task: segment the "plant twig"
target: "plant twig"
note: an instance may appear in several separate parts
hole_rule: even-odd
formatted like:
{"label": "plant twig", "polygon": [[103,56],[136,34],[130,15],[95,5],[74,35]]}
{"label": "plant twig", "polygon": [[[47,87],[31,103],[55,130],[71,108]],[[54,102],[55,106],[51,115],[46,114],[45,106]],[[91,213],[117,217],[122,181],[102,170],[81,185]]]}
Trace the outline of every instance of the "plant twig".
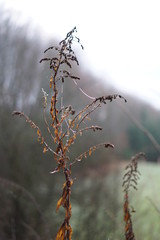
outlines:
{"label": "plant twig", "polygon": [[152,132],[150,132],[142,125],[140,121],[139,121],[133,116],[129,110],[120,104],[119,105],[122,109],[129,117],[140,130],[145,134],[152,144],[155,149],[160,153],[160,144],[158,142],[151,133]]}
{"label": "plant twig", "polygon": [[138,159],[146,157],[145,156],[145,154],[141,152],[132,157],[130,163],[125,167],[126,172],[123,177],[123,182],[122,186],[124,189],[124,202],[123,209],[124,213],[125,231],[125,239],[128,240],[135,240],[135,236],[133,231],[132,216],[131,212],[135,212],[135,211],[132,207],[132,211],[130,208],[129,195],[129,191],[132,187],[135,190],[137,190],[137,182],[139,178],[140,174],[140,173],[138,169]]}

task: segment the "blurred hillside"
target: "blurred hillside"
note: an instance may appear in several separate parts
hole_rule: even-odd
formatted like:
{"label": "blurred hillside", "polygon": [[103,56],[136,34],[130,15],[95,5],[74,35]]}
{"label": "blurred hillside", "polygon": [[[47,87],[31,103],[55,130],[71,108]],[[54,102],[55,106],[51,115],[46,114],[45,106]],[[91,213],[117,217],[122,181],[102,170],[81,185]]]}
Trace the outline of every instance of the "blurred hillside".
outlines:
{"label": "blurred hillside", "polygon": [[[37,142],[36,134],[30,128],[23,119],[12,117],[11,113],[15,110],[21,110],[28,114],[32,120],[38,124],[46,137],[47,133],[43,120],[42,107],[42,87],[49,95],[49,81],[51,73],[47,65],[38,61],[44,56],[43,51],[51,45],[58,44],[56,40],[43,41],[38,37],[38,33],[33,34],[28,26],[16,26],[8,14],[0,8],[0,51],[1,55],[0,62],[0,156],[0,186],[1,190],[0,207],[1,214],[0,225],[0,235],[1,239],[14,239],[13,236],[17,236],[16,239],[34,239],[35,235],[34,228],[44,239],[48,234],[48,227],[44,223],[45,221],[41,215],[41,211],[44,213],[45,217],[51,225],[55,225],[55,229],[51,230],[53,235],[56,231],[58,223],[56,216],[53,221],[53,208],[60,193],[59,189],[63,182],[57,175],[51,175],[48,173],[54,169],[55,163],[49,153],[43,155],[41,147]],[[89,174],[90,170],[95,169],[100,169],[103,165],[107,172],[103,172],[104,176],[108,174],[107,167],[110,162],[123,160],[127,160],[133,155],[140,151],[145,151],[148,161],[156,162],[160,158],[160,153],[155,147],[145,133],[137,124],[137,121],[154,136],[154,137],[160,144],[160,113],[152,108],[148,105],[132,97],[124,95],[128,102],[126,104],[121,98],[105,105],[96,112],[90,121],[90,125],[94,124],[102,126],[104,130],[97,133],[85,134],[81,136],[70,154],[71,158],[86,150],[91,146],[100,142],[109,141],[115,145],[115,149],[111,150],[99,150],[92,155],[89,159],[83,161],[73,167],[74,176],[79,178],[83,183],[83,177]],[[111,85],[103,85],[101,79],[96,79],[91,73],[85,72],[79,67],[75,66],[73,71],[76,76],[80,76],[81,80],[76,82],[78,82],[78,88],[70,78],[64,84],[64,90],[63,97],[66,105],[72,104],[73,108],[77,111],[82,107],[89,103],[90,99],[83,95],[79,88],[83,89],[88,95],[96,97],[103,95],[113,94],[117,93],[122,95],[124,94],[119,92]],[[106,198],[110,199],[113,204],[113,211],[116,211],[117,205],[115,197],[106,192]],[[76,192],[74,202],[78,199],[81,205],[81,198]],[[100,183],[97,182],[96,188],[98,192]],[[39,206],[34,199],[37,199],[41,209],[39,211]],[[89,207],[90,203],[88,201],[85,206]],[[89,187],[90,190],[93,194],[94,190]],[[93,197],[96,202],[96,196]],[[80,188],[80,192],[84,189]],[[6,205],[10,207],[5,208]],[[24,238],[24,231],[26,235]]]}

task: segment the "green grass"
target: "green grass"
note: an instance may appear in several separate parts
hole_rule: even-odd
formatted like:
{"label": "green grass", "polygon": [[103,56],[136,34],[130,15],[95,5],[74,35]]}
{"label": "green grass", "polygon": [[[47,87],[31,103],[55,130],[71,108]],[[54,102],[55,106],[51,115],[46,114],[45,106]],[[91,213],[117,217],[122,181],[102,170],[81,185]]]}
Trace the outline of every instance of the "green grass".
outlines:
{"label": "green grass", "polygon": [[[110,172],[109,175],[101,177],[96,176],[96,180],[89,176],[79,179],[74,183],[72,199],[73,200],[72,209],[73,216],[71,223],[73,227],[73,239],[93,239],[120,240],[124,239],[123,205],[122,177],[124,173],[125,166],[118,172]],[[139,170],[141,174],[138,184],[138,191],[132,190],[130,192],[130,204],[135,208],[136,212],[132,214],[133,224],[133,229],[137,240],[145,239],[146,240],[159,240],[160,226],[160,214],[157,209],[160,205],[160,165],[149,163],[139,163]]]}

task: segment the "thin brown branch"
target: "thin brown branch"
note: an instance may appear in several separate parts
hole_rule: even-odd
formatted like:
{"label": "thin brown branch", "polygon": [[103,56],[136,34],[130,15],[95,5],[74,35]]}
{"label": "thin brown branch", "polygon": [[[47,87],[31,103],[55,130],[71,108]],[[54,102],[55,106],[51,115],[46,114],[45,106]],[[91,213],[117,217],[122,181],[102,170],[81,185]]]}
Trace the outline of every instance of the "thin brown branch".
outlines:
{"label": "thin brown branch", "polygon": [[82,133],[89,130],[93,130],[95,132],[97,130],[102,130],[102,127],[95,125],[96,126],[85,127],[87,128],[79,129],[76,133],[76,135],[79,134],[81,135]]}
{"label": "thin brown branch", "polygon": [[140,121],[139,121],[134,117],[130,111],[120,104],[118,104],[122,109],[129,117],[138,128],[145,134],[152,144],[155,149],[160,153],[160,144],[158,142],[150,132],[142,125]]}
{"label": "thin brown branch", "polygon": [[116,99],[119,98],[123,99],[126,103],[127,101],[122,95],[116,94],[112,94],[114,95],[110,95],[98,97],[95,99],[95,102],[99,101],[100,102],[106,104],[106,101],[110,101],[111,102]]}
{"label": "thin brown branch", "polygon": [[[82,122],[84,122],[85,119],[89,116],[91,116],[89,115],[97,109],[97,108],[101,106],[100,102],[98,105],[96,105],[85,114],[80,120],[76,127],[78,130],[80,125]],[[80,115],[79,114],[79,116],[80,116]]]}
{"label": "thin brown branch", "polygon": [[96,150],[103,146],[103,147],[107,148],[111,147],[109,148],[114,148],[114,145],[110,143],[100,143],[91,147],[86,151],[81,154],[77,157],[76,157],[74,162],[70,164],[72,165],[76,162],[80,162],[83,158],[87,158],[87,155],[91,156],[92,153]]}
{"label": "thin brown branch", "polygon": [[42,240],[42,239],[39,234],[35,231],[35,229],[31,228],[33,227],[23,221],[20,223],[28,230],[29,234],[29,235],[34,237],[34,239],[38,240]]}
{"label": "thin brown branch", "polygon": [[22,117],[23,117],[27,120],[25,121],[28,122],[30,124],[31,128],[35,129],[37,130],[38,140],[39,142],[40,140],[40,144],[44,144],[46,148],[46,150],[48,150],[54,154],[54,156],[60,157],[60,155],[58,154],[49,147],[49,146],[42,135],[40,128],[26,115],[22,112],[17,111],[13,111],[12,115],[16,115]]}
{"label": "thin brown branch", "polygon": [[44,217],[39,205],[33,195],[27,190],[22,186],[14,182],[4,178],[0,177],[0,185],[5,188],[10,188],[10,189],[18,191],[18,192],[23,194],[33,203],[36,208],[36,209],[40,215],[41,218],[45,227],[45,230],[49,240],[50,239],[51,239],[50,235],[50,231],[46,222],[46,219]]}

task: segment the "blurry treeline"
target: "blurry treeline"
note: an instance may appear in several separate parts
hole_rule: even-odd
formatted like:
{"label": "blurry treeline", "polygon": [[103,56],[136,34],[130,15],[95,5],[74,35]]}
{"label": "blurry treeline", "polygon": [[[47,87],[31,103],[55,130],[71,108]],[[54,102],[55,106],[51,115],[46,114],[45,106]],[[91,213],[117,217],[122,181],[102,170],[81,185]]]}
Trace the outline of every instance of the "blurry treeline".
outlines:
{"label": "blurry treeline", "polygon": [[[30,128],[23,119],[16,119],[11,116],[12,110],[21,110],[28,114],[34,122],[38,123],[45,135],[46,131],[43,123],[42,106],[42,87],[49,94],[49,80],[51,73],[46,64],[39,64],[39,60],[43,57],[43,52],[45,48],[59,42],[51,39],[47,40],[41,40],[38,33],[32,34],[29,26],[20,26],[14,23],[10,15],[1,6],[0,13],[0,134],[0,210],[1,214],[0,219],[0,239],[49,239],[56,234],[59,223],[59,215],[57,216],[55,212],[55,206],[60,194],[63,181],[56,175],[48,174],[54,169],[55,165],[54,160],[50,157],[49,153],[43,154],[41,147],[37,142],[36,134]],[[159,154],[145,134],[138,128],[130,115],[126,115],[123,107],[128,108],[133,117],[150,131],[159,143],[160,141],[160,131],[159,126],[160,118],[160,114],[148,106],[128,96],[124,96],[128,101],[127,105],[118,100],[107,104],[96,112],[91,121],[103,127],[103,132],[88,134],[79,138],[79,142],[75,145],[71,155],[76,153],[83,152],[91,146],[100,142],[109,141],[115,145],[115,150],[99,150],[88,159],[84,160],[73,167],[73,171],[76,179],[73,188],[73,193],[72,197],[73,205],[73,227],[75,239],[103,239],[112,234],[116,240],[116,226],[115,219],[111,219],[111,215],[115,216],[119,205],[116,194],[118,194],[117,187],[116,172],[114,168],[114,174],[111,178],[108,172],[110,171],[109,164],[116,161],[118,166],[120,160],[124,160],[129,158],[134,154],[140,151],[145,151],[149,161],[157,161]],[[110,84],[103,86],[101,79],[95,79],[89,72],[84,72],[81,68],[81,63],[84,59],[79,59],[80,67],[73,70],[81,79],[78,83],[79,87],[92,96],[100,96],[115,93],[120,93]],[[76,111],[87,104],[89,100],[69,78],[64,84],[64,100],[66,104],[71,104]],[[94,181],[96,175],[96,183]]]}

